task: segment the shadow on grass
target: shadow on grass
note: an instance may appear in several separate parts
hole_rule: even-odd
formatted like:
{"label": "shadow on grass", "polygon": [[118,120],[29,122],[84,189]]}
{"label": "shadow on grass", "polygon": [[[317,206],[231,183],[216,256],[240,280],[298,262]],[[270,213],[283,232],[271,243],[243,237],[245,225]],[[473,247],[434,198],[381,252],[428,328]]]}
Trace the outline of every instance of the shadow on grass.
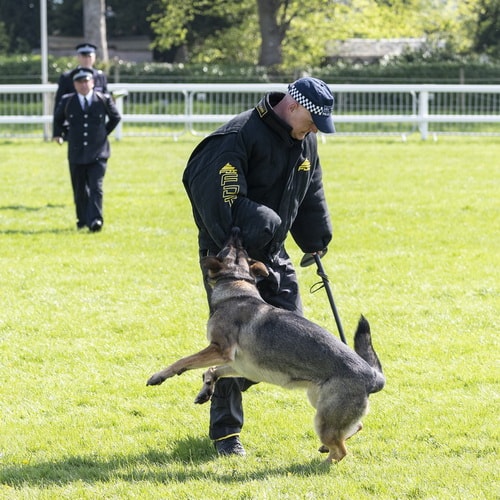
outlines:
{"label": "shadow on grass", "polygon": [[[217,456],[211,442],[204,438],[188,438],[177,442],[176,448],[170,452],[152,450],[136,455],[117,455],[104,459],[95,454],[70,456],[57,461],[42,462],[34,465],[26,464],[3,466],[0,472],[0,484],[16,487],[46,487],[51,484],[62,485],[78,481],[89,483],[121,480],[135,482],[139,481],[158,482],[207,480],[207,471],[198,467],[200,464],[215,460],[236,460],[232,458],[221,458]],[[330,468],[316,459],[310,462],[301,464],[290,464],[286,467],[269,468],[269,463],[259,464],[253,472],[243,468],[240,473],[232,466],[228,466],[227,474],[221,473],[222,467],[218,471],[214,480],[226,483],[236,483],[250,479],[264,479],[270,476],[286,476],[290,475],[311,476],[321,475],[329,472]]]}
{"label": "shadow on grass", "polygon": [[30,212],[34,212],[43,210],[47,208],[64,208],[67,206],[64,204],[52,204],[48,204],[43,206],[34,207],[22,205],[12,205],[0,206],[0,210],[10,210]]}
{"label": "shadow on grass", "polygon": [[[5,229],[0,231],[0,234],[7,235],[28,235],[26,236],[42,234],[59,234],[63,233],[74,232],[74,228],[69,227],[62,229]],[[59,209],[68,207],[64,204],[53,204],[49,203],[42,206],[11,205],[0,206],[0,211],[8,211],[31,212],[38,212],[47,209]]]}
{"label": "shadow on grass", "polygon": [[29,230],[14,230],[16,229],[0,230],[0,234],[7,235],[23,235],[28,236],[44,234],[51,234],[76,233],[75,228],[69,227],[68,228],[58,229],[51,229],[35,230],[37,229]]}

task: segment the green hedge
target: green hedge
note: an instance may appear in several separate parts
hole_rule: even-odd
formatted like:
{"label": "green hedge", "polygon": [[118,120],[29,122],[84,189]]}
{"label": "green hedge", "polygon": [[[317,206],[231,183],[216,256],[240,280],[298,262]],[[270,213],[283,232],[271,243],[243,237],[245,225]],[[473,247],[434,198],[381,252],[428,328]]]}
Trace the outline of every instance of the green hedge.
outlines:
{"label": "green hedge", "polygon": [[[400,60],[385,64],[355,65],[340,63],[319,68],[309,68],[305,71],[288,72],[278,71],[271,72],[262,67],[233,65],[229,66],[216,65],[151,63],[122,63],[111,62],[106,70],[109,82],[155,83],[242,82],[254,83],[263,82],[284,82],[291,81],[305,73],[321,78],[330,83],[430,83],[453,84],[461,83],[476,84],[500,84],[500,61],[483,63],[476,60],[446,61],[406,61]],[[28,55],[26,56],[0,56],[0,84],[24,84],[41,82],[41,56]],[[57,82],[60,74],[66,70],[72,68],[75,62],[75,58],[56,58],[49,56],[49,82]]]}

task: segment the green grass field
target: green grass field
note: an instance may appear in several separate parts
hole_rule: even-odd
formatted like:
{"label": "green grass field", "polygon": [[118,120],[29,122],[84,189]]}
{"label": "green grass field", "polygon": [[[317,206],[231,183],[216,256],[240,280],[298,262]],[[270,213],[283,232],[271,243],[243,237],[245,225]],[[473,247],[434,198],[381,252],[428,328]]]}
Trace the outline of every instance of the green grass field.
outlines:
{"label": "green grass field", "polygon": [[[105,182],[105,227],[99,235],[76,231],[65,147],[33,140],[0,141],[0,499],[498,499],[499,499],[499,366],[498,361],[500,140],[493,138],[447,138],[424,142],[414,135],[406,143],[394,138],[331,138],[320,145],[327,194],[335,227],[334,241],[324,263],[349,343],[361,312],[370,320],[375,345],[387,376],[387,388],[371,397],[371,411],[364,419],[364,430],[348,441],[349,455],[339,464],[324,466],[312,424],[314,413],[304,393],[262,384],[252,387],[244,396],[246,420],[242,438],[248,453],[246,458],[217,458],[207,435],[209,405],[195,406],[192,402],[200,387],[201,371],[189,372],[158,387],[146,387],[146,378],[166,364],[205,345],[207,308],[197,260],[196,233],[180,179],[187,158],[197,139],[128,139],[112,143],[113,152]],[[337,333],[325,292],[308,293],[318,278],[312,267],[298,270],[306,316]],[[288,248],[298,263],[301,255],[291,240]]]}

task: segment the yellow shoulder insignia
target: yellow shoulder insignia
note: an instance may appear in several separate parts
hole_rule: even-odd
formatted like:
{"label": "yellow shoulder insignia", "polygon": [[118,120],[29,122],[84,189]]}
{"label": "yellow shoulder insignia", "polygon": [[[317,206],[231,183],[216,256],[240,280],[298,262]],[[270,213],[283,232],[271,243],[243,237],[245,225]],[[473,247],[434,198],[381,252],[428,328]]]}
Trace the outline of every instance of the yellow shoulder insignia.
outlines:
{"label": "yellow shoulder insignia", "polygon": [[300,166],[299,164],[298,171],[309,171],[311,167],[310,161],[307,159],[306,158]]}
{"label": "yellow shoulder insignia", "polygon": [[256,107],[256,109],[258,113],[261,118],[265,115],[266,115],[268,111],[267,110],[265,106],[261,103],[259,103]]}

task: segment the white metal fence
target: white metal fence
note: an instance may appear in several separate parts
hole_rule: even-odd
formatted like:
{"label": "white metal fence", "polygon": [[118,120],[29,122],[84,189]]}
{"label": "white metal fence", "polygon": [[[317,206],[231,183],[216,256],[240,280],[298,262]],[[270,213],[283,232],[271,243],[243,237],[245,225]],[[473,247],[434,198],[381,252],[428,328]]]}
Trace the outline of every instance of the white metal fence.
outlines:
{"label": "white metal fence", "polygon": [[[445,134],[479,134],[500,135],[500,85],[410,85],[344,85],[329,85],[336,98],[334,120],[339,134],[404,134],[419,133],[424,140],[430,135]],[[123,116],[122,122],[115,133],[118,138],[141,135],[147,136],[158,135],[178,137],[183,134],[206,135],[239,112],[251,108],[269,91],[286,91],[286,84],[133,84],[121,83],[108,86],[115,94],[117,104]],[[39,137],[50,138],[53,106],[56,84],[42,85],[0,85],[0,137]]]}

